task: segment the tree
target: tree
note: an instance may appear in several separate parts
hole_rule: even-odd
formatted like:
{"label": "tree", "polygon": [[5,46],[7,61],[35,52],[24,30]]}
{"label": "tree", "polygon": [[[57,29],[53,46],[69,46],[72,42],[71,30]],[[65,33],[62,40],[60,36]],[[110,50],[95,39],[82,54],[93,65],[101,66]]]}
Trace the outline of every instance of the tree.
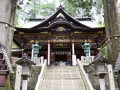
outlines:
{"label": "tree", "polygon": [[[68,2],[68,0],[60,0],[61,4],[62,3],[65,10],[68,14],[75,17],[80,15],[80,13],[78,11],[78,7],[74,7],[73,4]],[[74,12],[74,13],[73,14],[73,12]]]}
{"label": "tree", "polygon": [[35,15],[40,18],[40,17],[45,18],[49,17],[49,16],[55,12],[55,4],[53,3],[48,3],[44,4],[40,4],[40,7],[38,9],[38,13]]}
{"label": "tree", "polygon": [[120,53],[120,33],[119,22],[118,15],[117,4],[117,0],[103,0],[104,14],[105,27],[107,42],[108,51],[109,59],[114,66],[116,61],[118,54],[119,51]]}
{"label": "tree", "polygon": [[[26,2],[25,4],[23,0],[22,4],[21,2],[18,3],[18,7],[19,7],[17,10],[16,17],[16,21],[18,17],[19,22],[21,20],[22,21],[26,21],[27,19],[34,18],[46,18],[52,14],[54,11],[55,13],[55,3],[48,3],[46,2],[48,1],[44,0],[44,4],[43,2],[40,1],[42,0],[28,0],[27,4]],[[17,22],[16,23],[17,25]]]}
{"label": "tree", "polygon": [[[81,17],[90,17],[92,15],[90,13],[92,12],[90,12],[92,8],[93,0],[65,0],[62,2],[67,2],[70,6],[70,3],[72,7],[76,8],[79,14],[81,14]],[[63,0],[61,0],[61,1],[62,1]],[[74,8],[74,10],[75,10],[75,9]]]}
{"label": "tree", "polygon": [[14,21],[16,6],[17,0],[0,0],[0,43],[4,45],[5,47],[6,45],[6,49],[9,55],[10,55],[12,43],[13,39],[14,29],[13,25]]}
{"label": "tree", "polygon": [[82,17],[80,18],[90,17],[94,20],[101,26],[102,26],[104,22],[102,21],[104,21],[103,18],[103,7],[102,0],[60,0],[60,1],[63,5],[64,6],[66,11],[71,15],[75,17]]}

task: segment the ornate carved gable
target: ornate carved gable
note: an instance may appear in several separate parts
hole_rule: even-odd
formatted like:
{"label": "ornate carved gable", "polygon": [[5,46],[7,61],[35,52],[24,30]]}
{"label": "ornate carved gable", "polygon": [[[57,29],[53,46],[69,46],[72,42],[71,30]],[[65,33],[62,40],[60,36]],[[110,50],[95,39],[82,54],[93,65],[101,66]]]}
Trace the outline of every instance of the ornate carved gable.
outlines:
{"label": "ornate carved gable", "polygon": [[87,26],[82,24],[78,21],[76,20],[65,12],[61,6],[60,6],[54,14],[49,18],[44,21],[38,25],[32,28],[40,28],[45,27],[49,27],[53,26],[54,27],[57,23],[57,25],[66,26],[67,25],[73,27],[86,28],[91,28]]}

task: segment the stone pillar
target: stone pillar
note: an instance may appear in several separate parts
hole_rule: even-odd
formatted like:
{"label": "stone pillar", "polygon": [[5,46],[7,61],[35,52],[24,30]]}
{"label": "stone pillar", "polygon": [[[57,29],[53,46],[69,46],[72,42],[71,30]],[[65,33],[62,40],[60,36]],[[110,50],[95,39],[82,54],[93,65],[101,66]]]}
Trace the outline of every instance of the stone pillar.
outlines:
{"label": "stone pillar", "polygon": [[27,90],[28,82],[28,75],[22,75],[22,90]]}
{"label": "stone pillar", "polygon": [[15,86],[14,90],[20,90],[21,77],[22,70],[22,66],[18,65],[17,64],[16,77],[15,82]]}
{"label": "stone pillar", "polygon": [[100,86],[100,90],[106,90],[105,83],[105,79],[99,79]]}
{"label": "stone pillar", "polygon": [[41,60],[40,62],[42,66],[44,62],[44,57],[42,55],[40,59]]}
{"label": "stone pillar", "polygon": [[107,67],[109,78],[109,84],[110,82],[109,86],[110,84],[110,90],[115,90],[115,86],[113,73],[112,65],[108,64],[110,65],[107,65]]}
{"label": "stone pillar", "polygon": [[50,65],[50,42],[48,42],[48,65]]}
{"label": "stone pillar", "polygon": [[75,54],[74,42],[72,44],[72,55],[76,55]]}

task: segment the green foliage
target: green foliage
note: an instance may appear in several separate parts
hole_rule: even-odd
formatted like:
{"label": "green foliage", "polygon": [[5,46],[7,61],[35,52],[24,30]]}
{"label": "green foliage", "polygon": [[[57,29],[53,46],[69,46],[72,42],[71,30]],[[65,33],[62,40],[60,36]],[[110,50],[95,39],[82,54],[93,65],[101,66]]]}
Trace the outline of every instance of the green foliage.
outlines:
{"label": "green foliage", "polygon": [[118,12],[118,15],[120,19],[120,12]]}
{"label": "green foliage", "polygon": [[[39,0],[28,0],[28,2],[26,4],[22,5],[21,4],[17,6],[17,11],[14,25],[17,27],[19,27],[23,26],[24,22],[28,19],[33,18],[46,18],[52,14],[54,11],[55,13],[55,3],[48,3],[47,2],[47,0],[44,0],[44,2],[46,2],[46,3],[40,3],[42,2]],[[21,23],[22,20],[22,25]]]}
{"label": "green foliage", "polygon": [[[61,2],[63,2],[65,6],[66,9],[69,6],[69,8],[74,8],[74,11],[71,12],[71,9],[68,10],[69,11],[69,13],[73,13],[73,14],[75,13],[76,14],[76,16],[80,16],[81,13],[82,17],[84,16],[84,17],[90,17],[91,15],[90,12],[92,8],[93,1],[92,0],[61,0]],[[66,4],[68,4],[66,5]],[[69,5],[67,6],[67,5]],[[76,11],[76,12],[75,11]],[[74,12],[74,13],[73,12]]]}
{"label": "green foliage", "polygon": [[99,51],[103,54],[105,58],[108,58],[107,46],[106,46],[102,48],[99,48]]}
{"label": "green foliage", "polygon": [[53,3],[49,3],[45,4],[41,4],[39,10],[39,14],[44,17],[50,16],[52,13],[53,15],[53,13],[55,10],[55,4]]}
{"label": "green foliage", "polygon": [[16,13],[14,24],[14,26],[18,26],[18,15]]}
{"label": "green foliage", "polygon": [[[23,12],[27,14],[27,18],[33,18],[40,17],[38,18],[49,16],[51,15],[54,10],[55,12],[55,3],[40,3],[40,0],[29,0],[29,1],[24,7],[25,10],[26,8],[26,12],[24,9]],[[46,2],[47,2],[47,1],[46,0]]]}
{"label": "green foliage", "polygon": [[55,12],[55,4],[53,3],[49,3],[45,4],[33,5],[33,7],[29,12],[30,18],[42,17],[45,18],[48,16],[50,16],[53,12],[54,10]]}
{"label": "green foliage", "polygon": [[96,3],[93,4],[94,7],[96,7],[97,14],[100,14],[102,9],[103,9],[103,7],[102,0],[97,0]]}
{"label": "green foliage", "polygon": [[100,20],[97,24],[98,27],[104,27],[106,25],[102,22]]}
{"label": "green foliage", "polygon": [[78,13],[78,8],[74,7],[73,4],[70,3],[66,0],[61,0],[60,2],[64,4],[64,8],[67,13],[72,16],[76,16],[80,13]]}
{"label": "green foliage", "polygon": [[[103,13],[103,7],[102,0],[60,0],[60,1],[65,8],[65,11],[67,8],[67,12],[71,15],[75,17],[85,17],[83,18],[88,17],[90,17],[95,20],[97,19],[99,18],[95,18],[94,15],[99,16],[101,16]],[[97,20],[98,22],[101,21],[101,18],[99,21]],[[102,22],[98,23],[100,24]]]}
{"label": "green foliage", "polygon": [[7,80],[7,84],[6,87],[7,85],[7,90],[12,90],[10,80],[10,75],[8,75]]}

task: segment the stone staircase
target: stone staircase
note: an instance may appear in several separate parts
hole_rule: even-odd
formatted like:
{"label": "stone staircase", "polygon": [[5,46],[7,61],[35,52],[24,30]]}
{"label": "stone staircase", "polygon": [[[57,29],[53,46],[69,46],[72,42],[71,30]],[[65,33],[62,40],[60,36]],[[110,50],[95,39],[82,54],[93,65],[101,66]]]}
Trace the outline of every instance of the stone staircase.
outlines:
{"label": "stone staircase", "polygon": [[46,73],[45,73],[41,88],[41,90],[86,90],[85,85],[83,82],[82,77],[81,79],[80,73],[77,66],[66,66],[62,67],[58,66],[48,66],[47,69]]}

